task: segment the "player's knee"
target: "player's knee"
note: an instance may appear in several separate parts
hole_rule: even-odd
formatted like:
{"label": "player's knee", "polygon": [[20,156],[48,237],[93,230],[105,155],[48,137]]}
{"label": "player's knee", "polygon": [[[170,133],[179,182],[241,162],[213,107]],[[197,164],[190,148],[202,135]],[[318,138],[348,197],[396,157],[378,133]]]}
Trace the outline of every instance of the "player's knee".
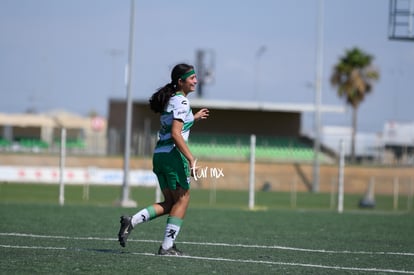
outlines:
{"label": "player's knee", "polygon": [[170,213],[172,208],[174,204],[175,203],[171,200],[165,200],[162,202],[158,204],[162,207],[163,211],[163,213],[166,214]]}
{"label": "player's knee", "polygon": [[185,192],[181,194],[180,195],[177,200],[176,203],[184,204],[187,205],[189,203],[190,199],[190,194],[189,192]]}

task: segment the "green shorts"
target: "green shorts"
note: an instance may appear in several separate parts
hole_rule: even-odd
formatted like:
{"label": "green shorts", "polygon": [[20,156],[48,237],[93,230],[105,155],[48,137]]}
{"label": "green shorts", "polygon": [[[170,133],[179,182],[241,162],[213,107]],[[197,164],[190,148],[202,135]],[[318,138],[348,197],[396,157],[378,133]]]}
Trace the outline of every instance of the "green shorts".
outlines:
{"label": "green shorts", "polygon": [[183,189],[188,190],[190,187],[190,172],[188,162],[187,160],[178,149],[174,147],[169,153],[155,153],[153,156],[153,171],[156,175],[158,179],[161,190],[168,188],[174,190],[177,188],[177,182]]}

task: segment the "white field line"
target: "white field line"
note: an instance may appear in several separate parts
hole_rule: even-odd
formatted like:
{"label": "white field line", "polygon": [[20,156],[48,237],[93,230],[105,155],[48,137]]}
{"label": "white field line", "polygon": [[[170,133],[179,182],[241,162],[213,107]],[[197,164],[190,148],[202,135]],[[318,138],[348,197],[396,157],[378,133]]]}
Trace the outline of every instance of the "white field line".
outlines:
{"label": "white field line", "polygon": [[[300,263],[288,262],[268,261],[264,261],[244,259],[232,259],[219,257],[215,258],[211,257],[189,256],[161,256],[164,257],[169,257],[184,258],[205,261],[230,262],[240,263],[261,264],[275,265],[294,266],[325,269],[342,270],[365,272],[372,272],[408,274],[414,274],[414,271],[400,270],[390,269],[368,268],[347,267],[322,265]],[[4,248],[19,249],[25,249],[48,250],[72,250],[71,248],[63,247],[56,247],[28,246],[6,245],[0,244],[0,247]],[[140,253],[134,252],[130,254],[136,255],[158,257],[162,257],[152,253]],[[75,250],[81,251],[84,249],[76,249]]]}
{"label": "white field line", "polygon": [[[216,258],[208,257],[190,256],[183,256],[167,256],[169,257],[173,257],[193,259],[200,260],[219,261],[226,262],[249,263],[260,264],[281,265],[294,266],[308,267],[317,268],[329,269],[342,270],[363,271],[368,272],[376,272],[393,273],[410,274],[414,274],[414,271],[399,270],[389,269],[365,268],[348,267],[334,266],[330,266],[310,264],[285,262],[269,261],[250,260],[236,259],[220,258],[222,257]],[[158,256],[150,253],[132,253],[132,254],[148,256]]]}
{"label": "white field line", "polygon": [[[183,241],[178,243],[192,245],[216,246],[227,247],[255,248],[268,249],[288,250],[306,252],[320,253],[337,254],[357,254],[380,255],[387,255],[410,256],[414,256],[414,252],[401,252],[361,251],[337,250],[311,249],[280,246],[249,245],[243,244],[214,243],[208,242],[193,242]],[[119,241],[115,238],[89,237],[79,237],[59,236],[39,235],[35,234],[17,233],[6,233],[0,232],[0,236],[9,236],[22,237],[41,238],[58,239],[81,240],[87,240],[110,241]],[[128,242],[160,243],[160,240],[140,240],[128,239]]]}
{"label": "white field line", "polygon": [[6,245],[0,244],[0,247],[6,248],[23,249],[31,249],[48,250],[68,250],[68,248],[64,247],[53,247],[35,246],[24,246],[10,245]]}

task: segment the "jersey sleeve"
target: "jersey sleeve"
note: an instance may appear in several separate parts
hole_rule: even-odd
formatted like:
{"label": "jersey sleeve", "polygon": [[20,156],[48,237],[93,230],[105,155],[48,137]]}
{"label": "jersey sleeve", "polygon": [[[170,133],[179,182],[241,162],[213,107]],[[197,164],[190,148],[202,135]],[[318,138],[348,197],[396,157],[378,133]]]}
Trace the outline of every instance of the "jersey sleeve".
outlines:
{"label": "jersey sleeve", "polygon": [[189,103],[187,99],[185,97],[181,97],[180,99],[175,102],[173,112],[173,119],[177,119],[182,121],[184,122],[188,113],[190,109]]}

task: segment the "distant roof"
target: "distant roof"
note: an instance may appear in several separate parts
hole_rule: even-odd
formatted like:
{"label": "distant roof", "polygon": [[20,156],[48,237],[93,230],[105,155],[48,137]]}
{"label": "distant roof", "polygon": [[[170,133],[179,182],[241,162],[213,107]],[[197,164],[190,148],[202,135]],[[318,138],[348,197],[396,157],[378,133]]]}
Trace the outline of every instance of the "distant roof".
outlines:
{"label": "distant roof", "polygon": [[41,114],[8,114],[0,113],[0,125],[7,125],[19,127],[37,127],[40,125],[47,127],[52,127],[55,125],[55,121],[51,117]]}
{"label": "distant roof", "polygon": [[[76,114],[66,112],[62,111],[53,112],[41,114],[31,114],[27,113],[15,114],[0,113],[0,125],[5,125],[17,127],[54,127],[58,128],[62,127],[69,128],[79,128],[88,129],[93,127],[93,123],[94,119],[90,117],[83,117]],[[104,129],[106,126],[106,119],[101,118]]]}
{"label": "distant roof", "polygon": [[[240,101],[200,99],[201,98],[192,98],[190,95],[189,99],[192,107],[201,108],[205,107],[210,108],[230,110],[240,110],[257,111],[280,112],[315,112],[315,104],[283,103],[262,102],[252,101]],[[345,113],[346,107],[342,106],[324,105],[320,105],[320,111],[326,113]],[[134,100],[134,102],[142,104],[147,104],[148,100],[140,99],[142,100]],[[125,99],[111,99],[117,101],[125,101]]]}
{"label": "distant roof", "polygon": [[[234,101],[218,100],[198,99],[199,98],[191,99],[190,97],[191,106],[200,108],[203,107],[221,109],[248,110],[266,111],[281,112],[315,112],[316,109],[314,104],[304,104],[282,103],[263,102],[249,101]],[[346,111],[346,108],[342,106],[320,105],[320,112],[343,113]]]}
{"label": "distant roof", "polygon": [[91,123],[89,117],[82,117],[82,116],[64,111],[53,111],[47,114],[52,117],[53,117],[57,125],[57,126],[61,127],[70,128],[89,128]]}

